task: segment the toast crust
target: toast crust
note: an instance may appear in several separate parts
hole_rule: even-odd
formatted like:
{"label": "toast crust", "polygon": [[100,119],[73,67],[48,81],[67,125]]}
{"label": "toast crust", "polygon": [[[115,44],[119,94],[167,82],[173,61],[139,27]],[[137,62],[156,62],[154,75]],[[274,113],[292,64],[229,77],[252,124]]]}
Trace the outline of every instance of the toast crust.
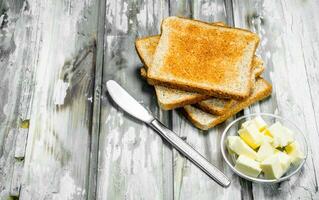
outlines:
{"label": "toast crust", "polygon": [[[232,106],[236,103],[236,100],[219,99],[215,98],[209,98],[211,99],[204,100],[194,105],[194,106],[199,108],[206,112],[216,115],[222,115]],[[220,101],[216,103],[215,102],[215,101]],[[221,105],[218,105],[219,104]]]}
{"label": "toast crust", "polygon": [[[213,104],[209,102],[210,96],[204,95],[197,93],[192,93],[192,95],[187,94],[184,94],[188,92],[184,92],[184,93],[180,98],[173,100],[175,101],[167,102],[161,101],[161,99],[159,93],[161,93],[163,86],[156,86],[155,84],[155,89],[157,96],[158,103],[163,110],[170,110],[181,107],[186,106],[184,105],[199,103],[196,106],[209,113],[217,115],[221,115],[231,106],[235,103],[235,100],[212,98],[224,104],[223,106],[218,106]],[[253,63],[253,75],[254,73],[256,78],[257,77],[261,75],[265,69],[265,67],[261,64],[263,64],[262,60],[256,56],[254,56]],[[143,78],[147,79],[147,68],[146,70],[143,66],[141,69],[140,67],[140,73]],[[145,48],[145,42],[141,43],[140,47],[138,48]],[[153,37],[143,38],[140,40],[148,40],[148,38],[154,38],[158,36]],[[141,56],[141,59],[146,56],[145,54],[141,53],[140,58]],[[175,89],[171,89],[169,90],[173,90]],[[159,40],[159,35],[158,38]],[[183,91],[178,91],[181,92]]]}
{"label": "toast crust", "polygon": [[[176,108],[181,107],[192,104],[194,104],[203,100],[210,98],[210,96],[203,95],[201,94],[191,93],[191,95],[189,95],[183,98],[179,98],[174,101],[168,102],[163,102],[158,99],[158,103],[160,107],[164,110],[171,110]],[[157,96],[160,96],[159,92],[161,92],[161,89],[157,88],[163,86],[155,86],[155,89]]]}
{"label": "toast crust", "polygon": [[[237,99],[241,99],[249,96],[249,93],[251,84],[249,79],[251,71],[251,64],[255,49],[260,39],[253,33],[246,31],[241,31],[221,26],[215,26],[210,24],[184,19],[173,17],[165,19],[162,25],[162,35],[156,49],[153,62],[148,73],[149,83],[155,85],[161,85],[177,89],[189,91],[194,91],[212,96]],[[242,58],[245,54],[245,59]],[[223,36],[218,35],[223,34]]]}
{"label": "toast crust", "polygon": [[[213,115],[205,112],[190,105],[185,106],[184,108],[184,112],[187,118],[198,128],[203,130],[207,130],[225,121],[229,118],[243,109],[260,100],[264,99],[270,95],[272,91],[272,87],[271,84],[262,78],[258,78],[256,82],[257,88],[258,86],[257,84],[263,85],[263,89],[252,89],[254,90],[251,96],[248,98],[233,105],[227,112],[220,116]],[[199,119],[198,115],[195,114],[195,112],[199,112],[201,116],[202,117],[209,122],[205,123]]]}
{"label": "toast crust", "polygon": [[[162,102],[160,96],[161,91],[162,93],[163,87],[164,86],[156,86],[155,84],[155,89],[158,101],[159,106],[164,110],[170,110],[181,107],[191,104],[196,104],[193,106],[195,106],[209,113],[217,115],[222,115],[232,106],[236,103],[236,100],[221,99],[215,98],[211,98],[210,96],[204,95],[197,93],[191,93],[191,95],[184,95],[174,101],[166,102]],[[263,72],[264,68],[263,66],[256,66],[254,69],[254,73],[257,78],[262,72]],[[144,67],[140,68],[140,73],[143,78],[147,79],[147,75],[146,70]],[[171,88],[165,88],[171,91],[169,92],[173,92]],[[216,103],[212,103],[213,100]]]}
{"label": "toast crust", "polygon": [[150,65],[151,66],[153,59],[153,57],[159,41],[160,39],[160,35],[153,35],[155,36],[150,36],[142,38],[137,39],[135,42],[135,48],[141,61],[143,62],[145,68],[148,69]]}
{"label": "toast crust", "polygon": [[141,67],[140,70],[140,75],[143,77],[141,78],[147,79],[147,72],[145,68],[143,67]]}
{"label": "toast crust", "polygon": [[[210,96],[203,95],[201,94],[191,93],[191,95],[189,95],[183,98],[178,98],[177,100],[169,102],[163,102],[158,99],[157,97],[159,106],[164,110],[171,110],[178,107],[182,107],[187,105],[196,103],[206,99],[210,98]],[[146,70],[143,66],[141,69],[140,67],[140,73],[142,77],[142,78],[147,79],[147,75]],[[163,89],[159,87],[162,87],[163,86],[155,86],[155,91],[158,98],[161,95],[159,94]],[[171,90],[173,89],[168,89]]]}
{"label": "toast crust", "polygon": [[[204,95],[212,96],[217,98],[232,99],[240,100],[249,96],[249,91],[243,93],[237,92],[233,92],[232,94],[227,91],[223,90],[213,90],[206,88],[202,88],[198,87],[191,85],[193,86],[185,85],[188,83],[180,83],[172,81],[171,83],[170,83],[152,78],[148,75],[148,83],[151,85],[157,85],[164,86],[170,88],[187,91],[192,92],[200,93]],[[249,85],[251,85],[250,81],[249,80]]]}
{"label": "toast crust", "polygon": [[[222,99],[213,98],[216,103],[215,105],[211,103],[202,100],[205,100],[211,98],[210,96],[204,95],[197,93],[192,93],[192,95],[188,94],[188,92],[185,92],[180,96],[181,97],[171,101],[164,101],[160,97],[159,93],[162,93],[161,86],[155,86],[156,93],[158,98],[158,103],[162,109],[166,110],[170,110],[176,108],[185,106],[185,105],[198,103],[200,104],[196,106],[206,111],[217,115],[221,115],[236,101],[232,100]],[[153,55],[160,39],[160,35],[153,35],[155,36],[150,36],[137,39],[135,42],[135,46],[138,54],[142,62],[144,63],[145,67],[140,69],[141,76],[146,79],[147,77],[147,67],[152,63]],[[259,76],[264,70],[263,63],[261,59],[256,56],[254,56],[252,63],[255,76]],[[222,26],[226,26],[226,24],[222,22],[214,22],[213,25]],[[176,89],[170,89],[172,91]],[[180,93],[183,92],[179,90]]]}
{"label": "toast crust", "polygon": [[[230,107],[234,105],[237,101],[236,100],[228,99],[223,99],[211,98],[197,103],[195,106],[203,110],[204,111],[214,115],[221,115],[225,114]],[[261,75],[265,68],[261,65],[260,65],[253,68],[253,72],[254,76],[253,75],[252,81],[255,82],[255,79]],[[253,61],[253,64],[261,64],[263,63]],[[255,55],[256,59],[258,58]]]}

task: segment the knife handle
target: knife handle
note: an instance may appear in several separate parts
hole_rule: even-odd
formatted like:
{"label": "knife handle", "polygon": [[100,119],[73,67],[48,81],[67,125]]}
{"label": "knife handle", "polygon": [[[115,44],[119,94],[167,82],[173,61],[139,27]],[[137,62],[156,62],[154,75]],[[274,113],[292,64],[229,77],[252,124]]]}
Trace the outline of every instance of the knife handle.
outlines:
{"label": "knife handle", "polygon": [[198,152],[173,132],[160,122],[158,120],[154,119],[150,124],[150,126],[154,129],[174,147],[182,154],[195,164],[197,166],[210,177],[215,180],[218,184],[224,187],[228,187],[229,186],[231,182],[230,181],[224,174],[208,161]]}

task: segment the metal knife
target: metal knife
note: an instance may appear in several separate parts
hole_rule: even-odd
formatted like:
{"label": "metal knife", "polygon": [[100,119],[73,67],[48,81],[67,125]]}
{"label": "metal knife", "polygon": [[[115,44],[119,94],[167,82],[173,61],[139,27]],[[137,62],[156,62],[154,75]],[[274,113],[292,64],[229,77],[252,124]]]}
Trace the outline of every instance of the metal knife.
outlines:
{"label": "metal knife", "polygon": [[107,89],[114,102],[125,111],[134,117],[144,122],[154,129],[158,133],[183,155],[187,158],[197,166],[210,177],[220,185],[224,187],[228,187],[231,182],[224,174],[208,161],[198,152],[178,136],[159,121],[153,117],[149,111],[147,110],[140,104],[124,89],[116,82],[112,80],[106,82]]}

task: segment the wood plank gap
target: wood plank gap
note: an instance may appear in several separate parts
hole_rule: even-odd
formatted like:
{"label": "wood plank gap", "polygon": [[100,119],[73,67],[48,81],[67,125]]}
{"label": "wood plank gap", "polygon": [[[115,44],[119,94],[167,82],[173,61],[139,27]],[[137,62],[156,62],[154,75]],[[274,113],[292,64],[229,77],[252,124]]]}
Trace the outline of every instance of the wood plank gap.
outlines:
{"label": "wood plank gap", "polygon": [[99,146],[100,124],[100,117],[101,97],[102,85],[103,73],[104,51],[104,37],[105,27],[104,29],[105,23],[105,6],[106,2],[103,0],[99,0],[99,4],[97,29],[95,54],[96,55],[95,59],[94,78],[93,101],[92,123],[91,130],[90,156],[89,161],[88,173],[89,175],[87,189],[88,187],[87,199],[96,199],[97,180],[98,166],[98,152]]}
{"label": "wood plank gap", "polygon": [[227,16],[227,24],[231,26],[235,26],[234,20],[233,7],[233,1],[231,0],[224,0],[225,7]]}

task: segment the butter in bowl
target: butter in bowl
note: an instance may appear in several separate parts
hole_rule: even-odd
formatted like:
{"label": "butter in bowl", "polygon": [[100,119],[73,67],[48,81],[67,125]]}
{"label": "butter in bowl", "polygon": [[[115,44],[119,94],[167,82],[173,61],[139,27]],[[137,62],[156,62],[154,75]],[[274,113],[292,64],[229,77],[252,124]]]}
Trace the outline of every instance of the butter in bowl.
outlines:
{"label": "butter in bowl", "polygon": [[289,179],[289,178],[300,170],[304,163],[307,155],[307,145],[306,140],[299,128],[289,121],[273,114],[259,113],[261,114],[252,114],[241,117],[232,122],[225,130],[222,137],[221,146],[221,151],[226,162],[236,174],[248,180],[264,183],[274,183]]}

